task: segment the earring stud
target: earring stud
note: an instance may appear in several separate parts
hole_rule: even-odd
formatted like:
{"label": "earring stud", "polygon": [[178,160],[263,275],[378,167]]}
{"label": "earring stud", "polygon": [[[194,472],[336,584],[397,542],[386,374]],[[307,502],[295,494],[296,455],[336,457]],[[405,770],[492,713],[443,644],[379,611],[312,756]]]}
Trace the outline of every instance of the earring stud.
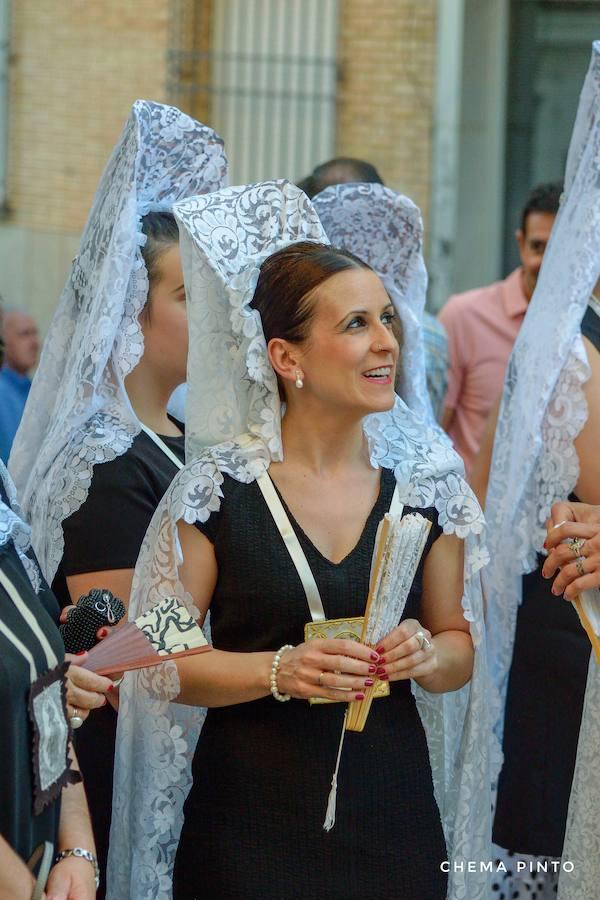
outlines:
{"label": "earring stud", "polygon": [[296,370],[296,377],[295,384],[296,388],[301,389],[303,388],[304,384],[301,374],[299,370]]}

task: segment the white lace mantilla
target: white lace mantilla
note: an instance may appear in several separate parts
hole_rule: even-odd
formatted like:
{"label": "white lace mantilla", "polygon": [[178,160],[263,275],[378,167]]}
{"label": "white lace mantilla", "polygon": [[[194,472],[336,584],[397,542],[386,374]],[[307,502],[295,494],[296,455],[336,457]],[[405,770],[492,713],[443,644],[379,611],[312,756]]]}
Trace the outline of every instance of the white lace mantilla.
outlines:
{"label": "white lace mantilla", "polygon": [[27,520],[32,524],[32,542],[47,580],[52,580],[63,554],[62,521],[83,505],[91,483],[93,467],[124,454],[141,428],[124,389],[124,379],[140,360],[144,348],[139,318],[148,296],[148,278],[140,250],[146,238],[141,230],[141,217],[152,209],[170,209],[177,199],[221,188],[225,181],[227,164],[221,140],[212,130],[172,107],[141,100],[134,103],[129,119],[101,179],[76,257],[53,319],[9,462]]}
{"label": "white lace mantilla", "polygon": [[0,459],[0,479],[9,503],[4,503],[0,496],[0,547],[12,541],[35,592],[39,592],[42,583],[40,571],[33,559],[28,555],[31,545],[31,528],[24,522],[20,508],[18,504],[15,486],[3,462]]}

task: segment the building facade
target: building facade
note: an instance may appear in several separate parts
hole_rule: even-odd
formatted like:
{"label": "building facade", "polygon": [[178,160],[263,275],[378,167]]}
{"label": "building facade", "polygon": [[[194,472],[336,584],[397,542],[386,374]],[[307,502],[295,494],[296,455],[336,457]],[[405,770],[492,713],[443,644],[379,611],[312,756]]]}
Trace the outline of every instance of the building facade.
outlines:
{"label": "building facade", "polygon": [[231,182],[244,182],[272,177],[302,178],[318,163],[334,155],[357,156],[376,164],[388,186],[409,194],[422,209],[426,223],[431,307],[438,309],[450,292],[490,281],[504,273],[514,261],[512,238],[523,196],[534,181],[559,177],[593,37],[600,37],[600,2],[589,0],[281,0],[67,0],[59,4],[45,0],[0,0],[0,45],[5,48],[0,66],[0,272],[0,292],[7,303],[31,308],[45,331],[64,281],[101,172],[133,101],[139,97],[173,103],[215,128],[224,137],[231,162]]}

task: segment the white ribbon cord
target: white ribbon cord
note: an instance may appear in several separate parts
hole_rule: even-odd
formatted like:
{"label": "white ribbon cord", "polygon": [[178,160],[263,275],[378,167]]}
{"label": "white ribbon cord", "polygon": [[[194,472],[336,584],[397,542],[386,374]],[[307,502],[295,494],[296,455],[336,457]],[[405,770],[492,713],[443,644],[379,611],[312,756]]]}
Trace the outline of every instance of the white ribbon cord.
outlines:
{"label": "white ribbon cord", "polygon": [[302,583],[313,622],[321,622],[327,620],[318,588],[308,562],[271,479],[266,471],[255,478],[261,491]]}
{"label": "white ribbon cord", "polygon": [[178,458],[157,434],[148,427],[141,422],[141,429],[162,451],[174,464],[179,471],[184,468],[185,463]]}

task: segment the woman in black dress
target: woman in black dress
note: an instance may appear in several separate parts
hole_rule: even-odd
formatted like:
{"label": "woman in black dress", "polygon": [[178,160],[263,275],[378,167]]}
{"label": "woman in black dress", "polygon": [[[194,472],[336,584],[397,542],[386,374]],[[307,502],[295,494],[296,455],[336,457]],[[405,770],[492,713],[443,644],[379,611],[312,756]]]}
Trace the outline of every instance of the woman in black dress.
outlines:
{"label": "woman in black dress", "polygon": [[[461,690],[473,669],[473,643],[461,604],[463,592],[463,546],[457,535],[441,533],[448,508],[465,510],[458,475],[452,502],[440,502],[433,455],[424,470],[432,477],[428,499],[415,490],[413,503],[432,523],[431,535],[400,624],[374,648],[340,636],[306,641],[303,631],[318,597],[326,618],[346,618],[364,613],[375,532],[397,489],[390,449],[397,416],[412,419],[416,431],[398,431],[405,474],[415,466],[411,438],[428,433],[395,397],[393,384],[399,349],[391,327],[395,309],[376,274],[349,253],[306,241],[285,246],[256,268],[240,271],[236,254],[218,256],[218,242],[240,241],[272,247],[299,237],[323,235],[311,207],[296,188],[276,182],[212,195],[175,206],[176,217],[194,232],[217,272],[232,272],[231,293],[224,297],[196,256],[192,266],[191,373],[205,365],[212,394],[195,395],[188,408],[197,414],[209,397],[219,418],[207,421],[204,431],[239,428],[234,409],[248,416],[249,434],[202,452],[175,480],[153,519],[136,572],[135,603],[151,601],[157,592],[188,590],[203,620],[210,608],[213,648],[208,665],[198,659],[178,663],[178,703],[210,707],[197,751],[174,875],[174,897],[356,897],[364,895],[442,900],[447,892],[445,840],[434,789],[426,737],[409,684],[413,678],[426,695]],[[137,746],[139,767],[130,770],[122,790],[134,796],[146,772],[163,762],[162,785],[149,785],[138,812],[124,800],[118,822],[143,821],[147,844],[130,863],[129,886],[152,866],[153,849],[175,836],[177,806],[166,816],[169,796],[178,804],[181,790],[167,787],[191,738],[149,700],[146,720],[135,720],[135,701],[159,684],[137,679],[125,682],[126,703],[119,721],[120,749]],[[340,757],[337,820],[327,833],[321,827],[347,701],[360,700],[376,678],[391,685],[391,696],[375,700],[364,732],[348,734]],[[392,408],[380,457],[363,432],[366,416]],[[171,551],[170,504],[179,497],[188,507]],[[172,551],[183,559],[174,585],[162,566]],[[156,857],[161,876],[157,897],[166,896],[167,860]],[[269,412],[279,413],[278,387],[287,404],[281,427]],[[224,332],[231,314],[230,344],[205,341]],[[148,761],[141,754],[145,736],[158,752]],[[233,383],[229,379],[241,361],[249,376]],[[237,398],[229,406],[219,393],[234,389]],[[333,704],[308,706],[309,698],[333,699]],[[442,453],[453,466],[455,457],[444,441]],[[468,744],[470,727],[461,728],[461,740]],[[469,896],[483,896],[480,880]],[[175,697],[177,685],[169,679],[165,686]],[[478,850],[465,833],[463,846]],[[430,443],[440,440],[432,428]],[[481,784],[485,811],[485,777]]]}
{"label": "woman in black dress", "polygon": [[[491,563],[483,574],[492,669],[498,690],[497,729],[503,733],[504,760],[499,776],[493,836],[506,871],[497,873],[493,895],[500,899],[529,897],[589,900],[597,896],[598,822],[593,758],[598,752],[580,730],[589,663],[591,686],[596,662],[590,660],[590,644],[575,607],[555,597],[542,574],[545,524],[554,502],[572,493],[584,503],[600,503],[600,304],[598,298],[600,198],[599,185],[600,136],[600,43],[595,43],[588,75],[582,92],[567,161],[564,193],[538,281],[510,360],[493,445],[493,458],[486,505]],[[572,824],[577,805],[588,825],[574,831]],[[585,567],[585,559],[575,560],[577,546],[570,548],[574,566]],[[595,720],[588,703],[588,722]],[[563,843],[570,828],[572,840]]]}
{"label": "woman in black dress", "polygon": [[[94,588],[108,588],[127,605],[136,561],[145,532],[160,499],[184,460],[183,426],[168,415],[166,406],[174,389],[185,380],[188,340],[185,295],[178,242],[178,229],[170,209],[175,199],[221,185],[227,167],[221,139],[210,129],[172,107],[137,100],[101,180],[80,247],[48,337],[11,458],[11,467],[25,482],[18,485],[25,513],[32,522],[34,546],[62,607],[67,607]],[[98,711],[77,735],[77,750],[87,789],[102,874],[106,872],[111,813],[116,712],[111,704]],[[57,398],[46,396],[58,372],[61,380]],[[57,404],[44,429],[39,427],[52,403]],[[107,882],[103,876],[100,898]]]}

